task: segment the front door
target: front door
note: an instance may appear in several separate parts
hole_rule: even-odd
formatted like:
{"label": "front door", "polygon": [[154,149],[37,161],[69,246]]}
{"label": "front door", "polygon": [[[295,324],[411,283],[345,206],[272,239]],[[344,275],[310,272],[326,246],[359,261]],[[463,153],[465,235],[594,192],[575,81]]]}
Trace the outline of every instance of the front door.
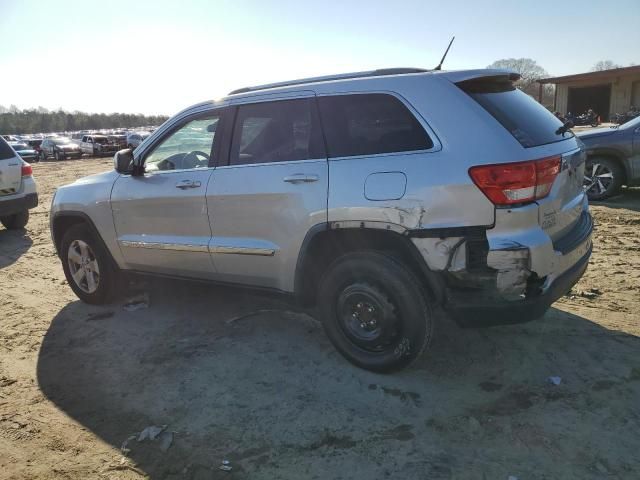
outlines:
{"label": "front door", "polygon": [[327,209],[328,166],[313,92],[303,92],[299,98],[275,100],[267,95],[236,107],[231,146],[226,165],[220,164],[212,175],[207,193],[207,202],[213,233],[210,248],[216,269],[216,278],[221,281],[273,288],[292,292],[296,262],[305,235],[312,226],[326,221]]}
{"label": "front door", "polygon": [[215,140],[217,127],[221,120],[222,110],[200,113],[182,120],[173,128],[142,153],[146,172],[142,176],[121,175],[114,184],[111,199],[113,215],[119,246],[129,269],[190,277],[211,278],[214,270],[208,250],[211,233],[205,194],[208,182],[214,170]]}

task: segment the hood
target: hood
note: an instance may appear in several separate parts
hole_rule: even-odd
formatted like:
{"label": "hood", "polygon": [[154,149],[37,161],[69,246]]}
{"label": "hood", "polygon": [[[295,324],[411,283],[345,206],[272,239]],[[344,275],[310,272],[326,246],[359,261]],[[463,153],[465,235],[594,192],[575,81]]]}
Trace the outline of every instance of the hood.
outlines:
{"label": "hood", "polygon": [[112,183],[120,175],[114,170],[109,170],[104,172],[83,177],[68,185],[91,184]]}
{"label": "hood", "polygon": [[35,155],[36,153],[36,151],[31,149],[22,149],[20,150],[16,150],[16,152],[20,155]]}
{"label": "hood", "polygon": [[607,136],[613,134],[618,130],[614,128],[608,127],[602,127],[581,131],[574,131],[574,134],[583,140],[596,137],[600,137]]}

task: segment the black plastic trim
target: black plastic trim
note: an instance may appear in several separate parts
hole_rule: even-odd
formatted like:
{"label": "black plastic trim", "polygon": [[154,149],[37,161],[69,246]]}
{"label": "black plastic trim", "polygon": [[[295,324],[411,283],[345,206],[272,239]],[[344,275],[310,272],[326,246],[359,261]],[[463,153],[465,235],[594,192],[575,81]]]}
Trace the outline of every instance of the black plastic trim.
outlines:
{"label": "black plastic trim", "polygon": [[593,230],[593,223],[591,215],[588,211],[583,211],[576,225],[572,229],[572,230],[560,239],[553,242],[554,251],[555,250],[563,254],[563,255],[574,250],[577,247],[589,237]]}
{"label": "black plastic trim", "polygon": [[467,227],[457,227],[435,228],[419,229],[409,230],[407,234],[409,237],[420,238],[437,238],[460,237],[467,237],[482,238],[490,227],[491,226],[471,226]]}
{"label": "black plastic trim", "polygon": [[81,219],[83,223],[87,224],[94,235],[100,241],[115,269],[119,271],[119,266],[113,257],[110,250],[106,245],[101,235],[91,218],[85,212],[67,210],[69,211],[65,211],[57,212],[53,217],[51,221],[52,231],[52,235],[54,239],[54,247],[59,257],[58,242],[62,240],[63,232],[59,232],[61,237],[57,238],[55,229],[56,221],[60,218],[77,218]]}
{"label": "black plastic trim", "polygon": [[38,197],[37,193],[31,193],[19,198],[4,200],[0,196],[0,216],[7,216],[22,212],[22,211],[34,208],[38,205]]}

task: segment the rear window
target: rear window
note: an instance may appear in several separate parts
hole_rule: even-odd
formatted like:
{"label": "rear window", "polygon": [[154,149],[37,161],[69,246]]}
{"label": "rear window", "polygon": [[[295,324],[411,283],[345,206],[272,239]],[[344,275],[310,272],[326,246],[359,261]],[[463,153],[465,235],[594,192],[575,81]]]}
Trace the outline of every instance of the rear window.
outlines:
{"label": "rear window", "polygon": [[516,88],[510,80],[482,79],[462,82],[456,84],[477,102],[514,136],[523,147],[528,148],[560,141],[573,137],[573,133],[568,130],[565,134],[555,132],[563,125],[552,113],[528,95]]}
{"label": "rear window", "polygon": [[433,143],[422,126],[404,104],[392,95],[384,94],[356,94],[319,97],[319,106],[326,138],[329,157],[340,157],[423,150],[433,148]]}
{"label": "rear window", "polygon": [[297,99],[242,105],[238,107],[232,142],[230,161],[231,165],[251,164],[325,158],[320,127],[315,111],[314,104],[311,99]]}
{"label": "rear window", "polygon": [[0,160],[4,160],[12,158],[15,156],[14,152],[4,139],[4,138],[0,137]]}

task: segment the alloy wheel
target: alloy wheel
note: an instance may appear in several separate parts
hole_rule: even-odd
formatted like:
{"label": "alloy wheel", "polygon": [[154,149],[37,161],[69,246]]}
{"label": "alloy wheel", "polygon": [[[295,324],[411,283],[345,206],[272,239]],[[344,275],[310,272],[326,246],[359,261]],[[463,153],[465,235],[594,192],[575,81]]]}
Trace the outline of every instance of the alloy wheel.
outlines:
{"label": "alloy wheel", "polygon": [[593,163],[586,166],[583,185],[588,195],[601,196],[607,192],[610,189],[614,182],[614,177],[613,173],[609,167],[603,164],[597,163]]}
{"label": "alloy wheel", "polygon": [[81,240],[75,240],[69,245],[68,252],[68,264],[71,275],[75,283],[83,292],[91,294],[95,292],[98,288],[100,280],[100,271],[96,257],[90,246],[85,242]]}

